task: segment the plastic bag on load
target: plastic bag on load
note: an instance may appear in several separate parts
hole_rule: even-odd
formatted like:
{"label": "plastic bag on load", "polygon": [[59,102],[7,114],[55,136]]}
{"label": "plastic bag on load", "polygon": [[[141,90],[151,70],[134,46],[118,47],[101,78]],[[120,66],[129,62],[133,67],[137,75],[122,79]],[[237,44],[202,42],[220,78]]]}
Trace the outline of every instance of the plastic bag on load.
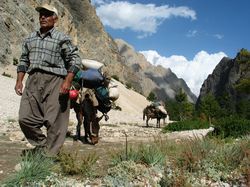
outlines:
{"label": "plastic bag on load", "polygon": [[74,81],[78,82],[82,87],[89,88],[96,88],[102,85],[104,80],[104,78],[102,74],[99,70],[95,69],[88,69],[86,70],[82,70],[78,71],[74,78]]}

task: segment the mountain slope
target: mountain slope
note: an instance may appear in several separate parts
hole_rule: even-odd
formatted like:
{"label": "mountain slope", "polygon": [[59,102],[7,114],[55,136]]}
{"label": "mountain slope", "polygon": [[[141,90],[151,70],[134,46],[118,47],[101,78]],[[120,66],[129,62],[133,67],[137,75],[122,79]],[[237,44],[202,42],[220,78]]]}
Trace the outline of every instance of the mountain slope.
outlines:
{"label": "mountain slope", "polygon": [[167,69],[160,66],[154,66],[150,64],[142,54],[135,51],[133,47],[121,39],[116,39],[115,41],[118,47],[120,55],[124,57],[127,60],[124,62],[127,66],[131,67],[136,74],[138,76],[141,78],[140,85],[134,85],[136,90],[141,89],[141,93],[146,96],[151,92],[155,93],[158,99],[165,101],[165,99],[174,99],[176,94],[181,89],[186,93],[189,101],[195,103],[197,98],[191,91],[184,80],[179,78],[168,68]]}
{"label": "mountain slope", "polygon": [[[109,117],[109,121],[105,121],[102,119],[101,123],[106,124],[127,124],[131,123],[136,124],[144,124],[142,117],[142,112],[145,107],[149,104],[145,97],[132,90],[127,89],[124,85],[119,82],[114,80],[114,84],[118,85],[120,96],[116,102],[116,105],[123,109],[120,111],[116,110],[112,110],[108,113]],[[0,75],[0,88],[5,91],[0,91],[0,121],[15,120],[18,118],[18,113],[20,101],[21,97],[17,95],[14,90],[15,83],[15,79],[7,77]],[[71,121],[77,122],[76,121],[75,113],[71,109],[71,113],[70,117]]]}

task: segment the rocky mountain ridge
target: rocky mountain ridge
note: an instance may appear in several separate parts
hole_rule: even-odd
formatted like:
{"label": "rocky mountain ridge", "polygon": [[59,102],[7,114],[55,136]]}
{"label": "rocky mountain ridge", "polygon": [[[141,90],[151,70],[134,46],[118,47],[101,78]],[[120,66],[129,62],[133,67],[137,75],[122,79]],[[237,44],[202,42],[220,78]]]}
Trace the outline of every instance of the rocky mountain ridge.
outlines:
{"label": "rocky mountain ridge", "polygon": [[114,40],[109,34],[105,32],[104,28],[99,18],[96,14],[95,8],[91,4],[90,0],[77,0],[73,1],[67,0],[48,0],[44,1],[40,0],[29,0],[23,1],[2,0],[0,3],[0,18],[0,40],[2,41],[0,44],[0,66],[8,75],[8,69],[15,69],[15,67],[9,67],[19,59],[21,51],[21,44],[24,38],[32,31],[39,28],[37,11],[35,11],[35,7],[45,2],[47,2],[55,5],[59,12],[59,22],[57,25],[58,29],[63,31],[71,36],[73,43],[77,45],[80,51],[81,58],[93,59],[101,62],[105,64],[104,72],[105,70],[112,76],[118,76],[120,81],[127,85],[131,85],[133,89],[147,97],[149,92],[153,91],[159,100],[165,100],[167,98],[173,98],[179,89],[183,89],[187,94],[190,101],[194,103],[196,101],[196,97],[189,89],[184,80],[180,79],[169,69],[165,69],[161,67],[155,67],[148,62],[146,60],[143,55],[138,53],[128,44],[116,42],[119,40]]}
{"label": "rocky mountain ridge", "polygon": [[236,56],[234,59],[232,59],[225,57],[220,61],[213,71],[204,82],[201,88],[200,94],[197,101],[196,105],[198,106],[203,98],[210,93],[214,95],[219,105],[230,114],[237,113],[241,115],[247,114],[243,117],[250,117],[250,57],[250,52],[243,48]]}

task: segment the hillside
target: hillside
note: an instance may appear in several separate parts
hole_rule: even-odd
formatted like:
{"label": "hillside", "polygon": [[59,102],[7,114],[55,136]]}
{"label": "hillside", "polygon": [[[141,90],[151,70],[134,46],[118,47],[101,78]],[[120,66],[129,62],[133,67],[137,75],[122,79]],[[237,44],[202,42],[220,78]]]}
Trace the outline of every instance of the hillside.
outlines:
{"label": "hillside", "polygon": [[[119,82],[115,81],[118,86],[119,91],[120,95],[119,99],[116,101],[116,105],[122,108],[122,111],[115,110],[111,110],[108,115],[109,115],[109,121],[102,120],[101,123],[106,124],[119,124],[123,123],[127,124],[131,123],[136,124],[143,124],[142,115],[142,111],[149,103],[145,97],[132,90],[126,89],[124,85]],[[0,75],[0,87],[5,90],[0,92],[0,121],[5,121],[9,119],[18,119],[18,112],[20,100],[20,97],[16,95],[14,89],[15,83],[15,79],[7,77]],[[75,114],[71,109],[70,121],[76,122]]]}

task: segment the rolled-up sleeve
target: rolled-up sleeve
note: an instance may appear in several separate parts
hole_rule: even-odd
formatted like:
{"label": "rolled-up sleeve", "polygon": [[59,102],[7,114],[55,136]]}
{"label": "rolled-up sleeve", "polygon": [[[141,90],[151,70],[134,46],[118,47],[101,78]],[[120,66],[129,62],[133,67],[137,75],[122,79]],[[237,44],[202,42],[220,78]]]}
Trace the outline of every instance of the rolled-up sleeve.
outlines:
{"label": "rolled-up sleeve", "polygon": [[27,72],[28,68],[30,64],[29,59],[29,51],[27,45],[27,41],[25,40],[22,45],[22,52],[21,56],[19,60],[19,63],[17,67],[17,73],[20,72]]}
{"label": "rolled-up sleeve", "polygon": [[66,64],[66,68],[68,72],[73,72],[75,74],[80,70],[81,62],[81,60],[79,54],[78,48],[75,46],[73,46],[70,39],[68,39],[64,41],[62,47],[62,53],[64,58],[65,58],[64,60]]}

